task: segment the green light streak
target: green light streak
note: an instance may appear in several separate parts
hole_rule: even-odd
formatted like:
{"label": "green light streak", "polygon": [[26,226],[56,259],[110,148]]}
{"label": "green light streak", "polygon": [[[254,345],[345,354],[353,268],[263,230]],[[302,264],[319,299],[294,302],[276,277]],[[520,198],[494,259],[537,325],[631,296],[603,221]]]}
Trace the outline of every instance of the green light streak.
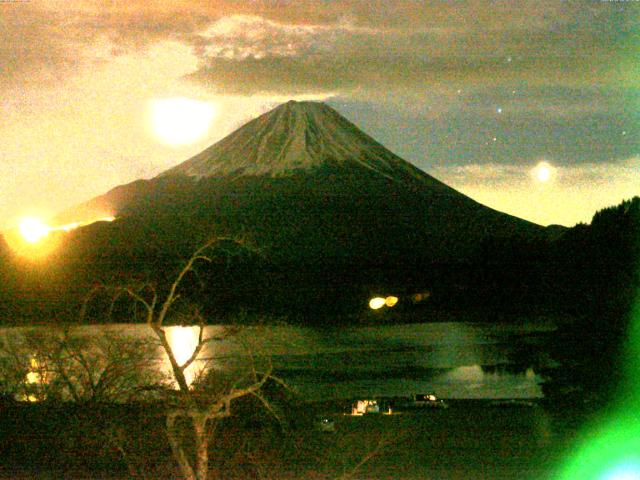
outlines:
{"label": "green light streak", "polygon": [[562,480],[640,480],[640,420],[636,412],[630,412],[626,414],[621,414],[608,419],[605,426],[601,428],[595,428],[588,436],[589,440],[581,447],[576,455],[565,464],[558,477]]}
{"label": "green light streak", "polygon": [[[582,440],[575,453],[564,465],[557,476],[558,480],[640,480],[640,290],[636,296],[630,315],[624,354],[625,364],[624,381],[620,388],[614,408],[614,413],[583,433]],[[636,275],[640,275],[640,257],[629,261],[635,261]]]}

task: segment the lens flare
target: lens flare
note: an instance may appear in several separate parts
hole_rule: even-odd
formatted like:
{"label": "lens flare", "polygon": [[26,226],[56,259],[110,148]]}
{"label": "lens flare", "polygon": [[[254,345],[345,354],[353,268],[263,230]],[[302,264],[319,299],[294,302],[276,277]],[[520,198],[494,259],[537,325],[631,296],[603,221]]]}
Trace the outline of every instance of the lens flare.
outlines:
{"label": "lens flare", "polygon": [[585,438],[589,439],[578,449],[576,454],[566,463],[558,476],[559,480],[640,480],[640,422],[634,413],[627,413],[608,418],[605,426],[593,431]]}
{"label": "lens flare", "polygon": [[602,477],[602,480],[640,480],[640,464],[635,462],[631,462],[627,463],[623,463],[613,468]]}
{"label": "lens flare", "polygon": [[[584,441],[578,447],[559,472],[558,480],[640,480],[640,418],[638,414],[640,405],[640,292],[636,292],[635,302],[630,313],[630,322],[625,355],[625,382],[620,391],[615,412],[602,420],[600,425],[595,427],[584,436]],[[640,268],[640,259],[634,259],[636,264],[636,268]]]}

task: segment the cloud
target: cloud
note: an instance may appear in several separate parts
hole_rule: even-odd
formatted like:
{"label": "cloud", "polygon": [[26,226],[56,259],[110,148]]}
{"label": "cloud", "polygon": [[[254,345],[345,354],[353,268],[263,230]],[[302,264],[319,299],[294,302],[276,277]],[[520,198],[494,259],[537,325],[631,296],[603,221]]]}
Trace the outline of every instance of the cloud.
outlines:
{"label": "cloud", "polygon": [[[604,2],[591,3],[546,1],[496,2],[428,2],[413,0],[333,0],[329,2],[273,0],[162,1],[158,0],[105,2],[96,0],[43,1],[1,5],[4,39],[0,57],[12,77],[19,77],[20,81],[59,81],[69,75],[78,59],[78,53],[103,36],[115,43],[114,54],[147,47],[156,42],[175,40],[192,46],[201,57],[203,68],[194,78],[225,92],[252,93],[282,90],[279,80],[286,76],[299,92],[323,89],[321,79],[349,90],[357,83],[366,94],[392,87],[414,91],[426,88],[443,88],[452,83],[510,82],[523,77],[532,84],[569,81],[574,83],[596,75],[603,81],[621,81],[615,70],[621,61],[616,54],[625,52],[625,41],[638,30],[634,23],[640,6],[627,4],[618,7]],[[286,64],[265,60],[283,57],[292,59]],[[256,89],[252,88],[254,78],[262,79]],[[511,65],[504,65],[504,58],[512,58]],[[319,80],[304,81],[306,76]]]}
{"label": "cloud", "polygon": [[[336,20],[332,23],[312,24],[289,23],[266,16],[229,15],[216,20],[203,31],[189,37],[201,58],[202,67],[189,78],[222,93],[249,95],[258,93],[315,92],[330,89],[361,98],[384,97],[390,89],[399,97],[415,97],[426,91],[448,93],[461,89],[522,85],[535,88],[550,85],[577,87],[598,83],[608,87],[620,85],[620,66],[625,54],[621,33],[605,23],[611,19],[602,8],[582,11],[569,23],[569,17],[551,6],[505,10],[503,3],[497,2],[491,9],[502,22],[473,9],[464,8],[455,14],[447,7],[429,9],[439,21],[424,19],[421,8],[413,12],[425,22],[398,21],[398,15],[392,16],[396,21],[382,20],[376,25],[371,21],[381,10],[376,2],[364,27],[358,16],[346,23]],[[626,25],[624,17],[618,20],[618,26]],[[400,13],[407,2],[398,2]]]}

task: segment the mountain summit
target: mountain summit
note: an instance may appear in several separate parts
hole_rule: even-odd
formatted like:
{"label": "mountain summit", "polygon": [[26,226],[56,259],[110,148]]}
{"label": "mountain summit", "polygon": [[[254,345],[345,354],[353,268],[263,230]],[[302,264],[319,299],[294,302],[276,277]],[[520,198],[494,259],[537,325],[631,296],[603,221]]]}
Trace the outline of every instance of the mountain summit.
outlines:
{"label": "mountain summit", "polygon": [[436,188],[449,188],[394,154],[359,129],[335,110],[324,103],[290,101],[256,118],[199,154],[160,175],[182,174],[197,178],[217,176],[284,176],[312,171],[319,168],[334,168],[357,167],[367,170],[371,173],[400,181],[410,178],[427,183]]}

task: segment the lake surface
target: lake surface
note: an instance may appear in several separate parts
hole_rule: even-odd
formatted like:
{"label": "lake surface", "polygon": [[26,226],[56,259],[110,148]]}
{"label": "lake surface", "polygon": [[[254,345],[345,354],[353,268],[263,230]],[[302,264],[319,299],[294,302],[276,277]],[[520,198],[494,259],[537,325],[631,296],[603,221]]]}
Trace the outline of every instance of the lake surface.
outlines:
{"label": "lake surface", "polygon": [[[384,396],[404,396],[416,393],[435,392],[439,397],[455,399],[538,398],[542,396],[540,385],[541,379],[530,354],[543,353],[545,344],[555,329],[553,322],[540,321],[519,325],[456,322],[392,325],[369,327],[318,329],[284,326],[246,327],[232,337],[210,344],[201,352],[200,361],[193,364],[188,371],[190,379],[202,368],[230,370],[243,367],[252,361],[262,365],[271,364],[275,373],[309,400],[316,400]],[[197,342],[198,332],[197,327],[167,327],[167,337],[180,363],[189,358]],[[140,338],[152,335],[146,325],[77,326],[77,332],[90,337],[109,330]],[[29,331],[24,328],[7,328],[0,331],[4,335],[20,335]],[[224,327],[210,326],[205,328],[205,337],[220,333]],[[160,369],[169,370],[167,359],[160,355],[156,360]]]}
{"label": "lake surface", "polygon": [[542,352],[547,339],[554,330],[552,323],[538,323],[525,326],[467,323],[448,323],[416,324],[320,331],[307,329],[274,329],[266,334],[254,333],[255,350],[261,355],[270,356],[276,372],[310,399],[345,398],[376,396],[403,396],[415,393],[434,392],[442,398],[538,398],[542,396],[539,373],[518,352],[522,350]]}

